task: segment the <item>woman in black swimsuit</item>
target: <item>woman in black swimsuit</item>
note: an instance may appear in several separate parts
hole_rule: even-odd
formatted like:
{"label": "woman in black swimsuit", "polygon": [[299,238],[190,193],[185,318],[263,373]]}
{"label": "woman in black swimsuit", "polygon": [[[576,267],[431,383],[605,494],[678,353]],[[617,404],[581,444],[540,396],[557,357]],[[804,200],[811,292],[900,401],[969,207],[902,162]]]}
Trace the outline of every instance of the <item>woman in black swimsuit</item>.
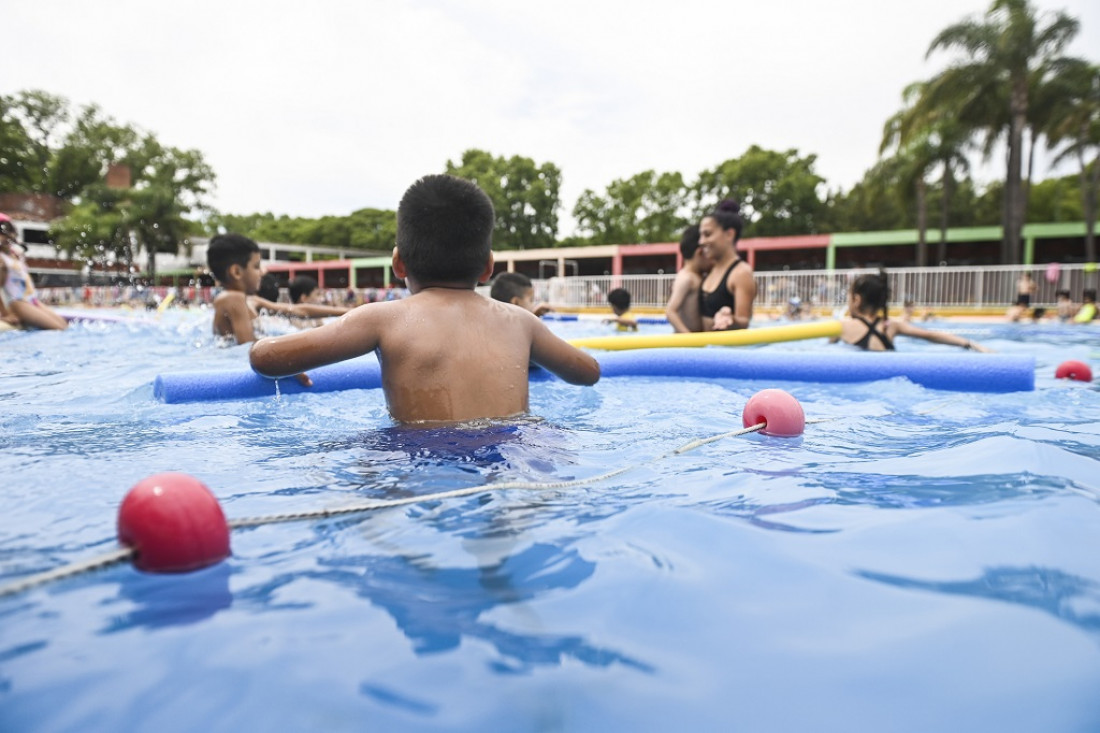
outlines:
{"label": "woman in black swimsuit", "polygon": [[740,329],[748,328],[751,321],[756,290],[752,268],[739,254],[736,248],[743,226],[743,221],[739,212],[740,205],[735,199],[722,200],[712,213],[702,219],[700,226],[700,244],[713,264],[711,270],[702,283],[699,295],[699,303],[704,331]]}
{"label": "woman in black swimsuit", "polygon": [[895,351],[894,340],[899,334],[944,344],[959,346],[969,350],[984,352],[990,351],[981,345],[953,334],[923,329],[901,320],[890,321],[888,317],[889,286],[885,271],[881,270],[876,274],[863,274],[854,280],[849,293],[848,306],[849,317],[841,319],[841,335],[838,339],[867,351]]}

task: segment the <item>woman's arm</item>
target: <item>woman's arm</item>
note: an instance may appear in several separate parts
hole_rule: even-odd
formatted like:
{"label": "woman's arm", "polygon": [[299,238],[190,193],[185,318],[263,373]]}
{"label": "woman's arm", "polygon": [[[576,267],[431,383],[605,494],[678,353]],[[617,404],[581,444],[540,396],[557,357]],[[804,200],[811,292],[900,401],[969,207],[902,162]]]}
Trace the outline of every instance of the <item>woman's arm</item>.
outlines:
{"label": "woman's arm", "polygon": [[970,350],[986,353],[991,353],[989,349],[975,342],[957,335],[944,332],[923,329],[906,322],[894,322],[896,333],[904,335],[923,339],[932,342],[948,345],[958,346]]}
{"label": "woman's arm", "polygon": [[734,268],[727,283],[728,290],[734,294],[734,308],[732,329],[749,328],[753,313],[754,302],[756,294],[756,287],[752,269],[747,266]]}

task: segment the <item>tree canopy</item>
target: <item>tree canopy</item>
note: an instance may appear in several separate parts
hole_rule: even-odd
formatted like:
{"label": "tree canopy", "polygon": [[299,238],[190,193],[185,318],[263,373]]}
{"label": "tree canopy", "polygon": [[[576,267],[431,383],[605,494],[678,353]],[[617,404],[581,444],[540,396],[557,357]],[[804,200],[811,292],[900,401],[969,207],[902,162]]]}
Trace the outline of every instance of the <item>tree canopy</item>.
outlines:
{"label": "tree canopy", "polygon": [[[492,199],[496,214],[495,249],[522,249],[589,244],[622,244],[672,241],[726,197],[739,200],[746,223],[744,236],[780,236],[846,231],[919,229],[918,264],[931,257],[925,246],[925,230],[930,226],[1004,225],[1003,263],[1020,261],[1020,229],[1024,221],[1087,221],[1086,259],[1097,259],[1093,230],[1100,206],[1100,65],[1062,55],[1080,24],[1064,13],[1039,14],[1028,0],[993,0],[986,12],[949,25],[929,43],[928,54],[955,52],[944,69],[905,88],[900,110],[884,123],[880,155],[850,189],[832,189],[816,169],[817,155],[795,149],[770,150],[752,144],[741,154],[698,172],[644,170],[613,179],[603,190],[585,189],[570,209],[577,231],[564,239],[559,230],[562,172],[553,162],[471,148],[443,164],[443,171],[476,182]],[[396,212],[375,207],[314,218],[262,213],[240,214],[212,212],[207,202],[216,176],[199,151],[165,147],[150,133],[112,119],[93,104],[73,112],[65,99],[37,89],[0,97],[0,191],[45,192],[69,201],[70,213],[50,230],[58,246],[76,258],[133,260],[139,252],[178,251],[201,218],[206,232],[235,231],[259,240],[388,251],[396,239]],[[1008,149],[1004,179],[981,185],[970,177],[974,155],[988,157],[1002,142]],[[1040,143],[1079,170],[1076,176],[1034,181],[1035,150]],[[128,189],[108,188],[103,177],[111,164],[130,169],[133,183]],[[942,235],[935,260],[944,260]]]}
{"label": "tree canopy", "polygon": [[[48,194],[68,202],[69,214],[51,225],[51,236],[59,249],[72,257],[91,262],[117,260],[132,266],[139,251],[148,254],[148,268],[155,275],[155,252],[176,252],[188,246],[188,234],[199,229],[191,217],[204,212],[216,177],[200,152],[163,145],[153,134],[127,124],[118,123],[92,104],[73,113],[64,98],[34,89],[0,97],[0,138],[6,142],[0,165],[0,190]],[[129,188],[110,188],[105,176],[111,165],[129,173]]]}

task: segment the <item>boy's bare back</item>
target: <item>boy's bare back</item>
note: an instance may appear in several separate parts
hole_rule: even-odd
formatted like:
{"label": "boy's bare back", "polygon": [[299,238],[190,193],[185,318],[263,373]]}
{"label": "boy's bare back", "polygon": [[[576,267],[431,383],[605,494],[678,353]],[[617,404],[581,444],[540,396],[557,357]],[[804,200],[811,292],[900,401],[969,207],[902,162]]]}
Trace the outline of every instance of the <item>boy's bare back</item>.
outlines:
{"label": "boy's bare back", "polygon": [[244,292],[232,290],[226,290],[218,295],[213,302],[214,312],[212,327],[215,335],[223,337],[233,337],[237,343],[249,343],[255,339],[253,322],[257,314],[250,304]]}
{"label": "boy's bare back", "polygon": [[427,287],[402,300],[365,305],[322,327],[305,332],[258,341],[251,353],[252,366],[266,376],[285,376],[377,350],[381,365],[383,388],[391,415],[401,422],[443,421],[454,422],[490,417],[506,417],[524,413],[528,408],[528,374],[530,361],[540,365],[572,384],[591,385],[599,379],[599,363],[552,333],[537,317],[520,307],[487,299],[470,288]]}

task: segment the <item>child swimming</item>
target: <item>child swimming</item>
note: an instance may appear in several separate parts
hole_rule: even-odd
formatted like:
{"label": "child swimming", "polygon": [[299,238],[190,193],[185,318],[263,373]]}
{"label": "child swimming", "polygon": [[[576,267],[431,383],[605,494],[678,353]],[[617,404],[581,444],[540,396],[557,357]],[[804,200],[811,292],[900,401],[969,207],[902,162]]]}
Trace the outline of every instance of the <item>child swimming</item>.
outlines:
{"label": "child swimming", "polygon": [[848,317],[841,319],[841,334],[838,339],[867,351],[895,351],[894,340],[899,335],[923,339],[932,342],[956,346],[980,352],[990,352],[987,348],[977,343],[953,334],[919,328],[904,320],[889,320],[887,313],[889,294],[888,280],[884,269],[877,273],[860,275],[852,282],[848,300]]}

